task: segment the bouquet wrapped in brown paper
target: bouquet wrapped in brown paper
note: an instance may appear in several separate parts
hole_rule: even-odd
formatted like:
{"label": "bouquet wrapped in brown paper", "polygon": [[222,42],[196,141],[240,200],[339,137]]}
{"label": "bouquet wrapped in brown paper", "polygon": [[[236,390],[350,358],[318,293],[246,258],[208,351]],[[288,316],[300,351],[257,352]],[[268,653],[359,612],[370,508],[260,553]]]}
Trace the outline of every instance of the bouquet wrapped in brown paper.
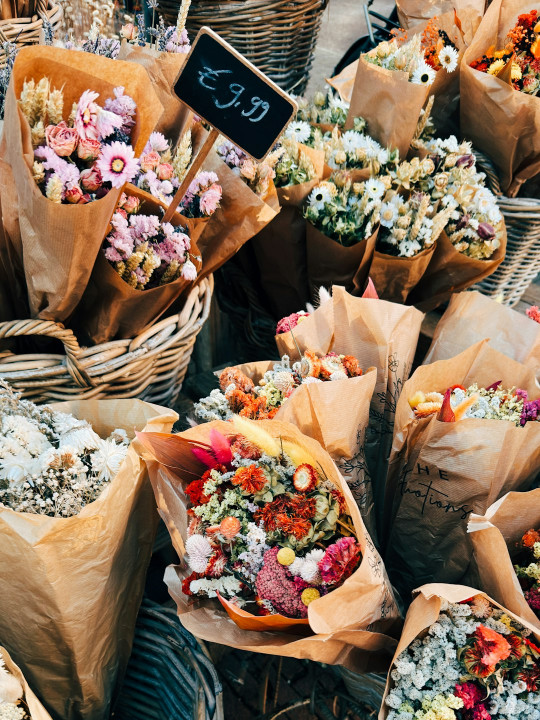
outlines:
{"label": "bouquet wrapped in brown paper", "polygon": [[[201,277],[206,277],[220,267],[236,253],[244,244],[258,233],[275,218],[279,210],[279,200],[271,177],[263,177],[260,192],[255,192],[248,182],[248,178],[260,171],[261,165],[256,169],[255,164],[249,159],[250,169],[244,168],[247,175],[242,175],[240,166],[229,165],[215,153],[210,153],[203,165],[205,171],[215,172],[218,176],[223,190],[223,194],[220,206],[209,221],[199,241],[199,246],[203,261]],[[225,143],[221,143],[225,157],[233,158],[240,163],[248,161],[243,159],[240,151],[232,146],[227,153],[224,147]]]}
{"label": "bouquet wrapped in brown paper", "polygon": [[418,24],[422,23],[430,18],[439,17],[445,14],[450,13],[455,9],[460,16],[462,15],[464,10],[471,10],[481,18],[485,12],[486,0],[397,0],[396,4],[399,22],[404,29],[408,30],[411,28],[415,29]]}
{"label": "bouquet wrapped in brown paper", "polygon": [[471,550],[470,539],[467,534],[467,520],[471,513],[483,514],[492,503],[508,491],[529,489],[535,479],[540,465],[540,422],[527,421],[527,393],[531,400],[531,409],[538,392],[533,371],[492,349],[484,340],[451,359],[420,367],[403,387],[397,406],[392,447],[387,478],[385,512],[385,554],[393,584],[405,596],[415,587],[427,581],[460,582],[469,568]]}
{"label": "bouquet wrapped in brown paper", "polygon": [[448,307],[437,325],[431,345],[424,361],[427,364],[451,358],[481,340],[488,338],[490,346],[518,362],[530,367],[534,370],[540,365],[540,325],[525,315],[499,303],[476,291],[454,294],[451,298]]}
{"label": "bouquet wrapped in brown paper", "polygon": [[[2,484],[0,568],[2,576],[0,587],[0,636],[32,687],[55,716],[68,720],[102,720],[108,713],[129,658],[134,627],[144,587],[146,569],[150,559],[157,523],[155,505],[145,466],[128,442],[136,430],[169,432],[177,414],[137,400],[87,400],[58,404],[51,409],[31,408],[6,396],[2,400],[4,422],[1,439],[22,444],[29,449],[14,456],[4,452],[1,475],[9,481]],[[24,483],[38,463],[40,467],[40,486]]]}
{"label": "bouquet wrapped in brown paper", "polygon": [[388,457],[392,439],[392,431],[397,402],[412,365],[423,316],[417,309],[372,298],[354,298],[341,287],[333,287],[332,297],[290,332],[277,335],[276,340],[280,354],[286,354],[296,360],[298,356],[297,344],[301,351],[311,349],[321,354],[331,352],[354,355],[361,367],[376,367],[377,379],[370,407],[370,420],[365,439],[365,452],[368,468],[373,482],[376,505],[382,505]]}
{"label": "bouquet wrapped in brown paper", "polygon": [[[474,552],[474,560],[473,577],[477,586],[496,599],[513,612],[525,619],[540,633],[540,593],[538,589],[538,580],[540,576],[539,560],[535,545],[540,542],[540,490],[536,489],[526,493],[510,492],[491,506],[486,512],[484,516],[472,515],[468,527]],[[519,578],[516,572],[516,565],[521,568]]]}
{"label": "bouquet wrapped in brown paper", "polygon": [[[0,711],[4,717],[20,719],[29,716],[31,720],[51,720],[50,716],[31,690],[22,673],[12,660],[8,652],[0,646]],[[31,647],[25,650],[31,653]]]}
{"label": "bouquet wrapped in brown paper", "polygon": [[[202,264],[197,239],[204,230],[206,220],[187,218],[176,212],[170,222],[171,227],[160,226],[160,219],[167,206],[147,192],[128,184],[119,205],[126,206],[133,200],[138,200],[136,214],[130,214],[135,232],[139,229],[135,222],[154,222],[149,230],[143,227],[144,233],[139,239],[144,242],[145,248],[152,241],[147,254],[135,248],[128,260],[116,254],[115,244],[125,243],[125,230],[129,230],[127,218],[120,214],[122,207],[116,209],[104,248],[99,252],[86,289],[70,323],[75,329],[77,336],[96,345],[117,338],[131,338],[138,334],[148,325],[154,322],[177,300],[185,295],[193,285]],[[169,258],[169,244],[171,239],[177,243],[183,243],[181,251]],[[151,263],[150,277],[144,272],[146,263]],[[130,270],[130,264],[135,258],[138,267]],[[140,267],[141,276],[134,275]],[[184,261],[181,266],[176,255]],[[171,259],[170,263],[166,265],[166,258]],[[158,253],[164,247],[161,258]],[[168,234],[163,235],[164,227]]]}
{"label": "bouquet wrapped in brown paper", "polygon": [[[288,423],[276,421],[252,421],[237,417],[230,423],[211,422],[175,436],[141,433],[138,437],[151,454],[148,465],[160,513],[166,523],[182,564],[168,569],[165,577],[183,625],[198,637],[242,649],[301,658],[358,668],[370,653],[386,653],[395,644],[386,634],[398,620],[398,611],[380,559],[365,527],[350,491],[328,454],[313,440]],[[325,504],[325,512],[319,518],[316,502]]]}
{"label": "bouquet wrapped in brown paper", "polygon": [[[471,44],[464,55],[461,65],[461,124],[476,147],[487,155],[499,169],[502,191],[512,198],[518,193],[522,184],[540,172],[540,138],[535,130],[540,122],[540,100],[533,89],[538,83],[537,70],[531,75],[532,91],[515,88],[513,83],[517,76],[524,77],[519,65],[521,48],[514,48],[514,55],[504,53],[508,40],[507,36],[515,25],[519,16],[537,8],[537,3],[526,0],[494,0],[490,5]],[[495,57],[499,57],[497,70],[493,66]],[[535,61],[531,53],[531,63]]]}
{"label": "bouquet wrapped in brown paper", "polygon": [[[18,224],[13,223],[14,214],[3,212],[3,224],[20,262],[24,267],[31,315],[60,322],[69,318],[83,293],[121,191],[115,176],[134,168],[134,158],[140,154],[162,111],[149,78],[144,69],[133,64],[53,47],[35,46],[22,48],[15,63],[6,101],[2,156],[12,173],[0,175],[0,190],[3,197],[14,195],[8,185],[12,181],[16,189],[18,208]],[[76,188],[72,174],[76,165],[68,163],[50,147],[53,142],[60,155],[69,155],[77,144],[78,130],[64,126],[73,104],[79,102],[80,115],[76,121],[84,139],[83,147],[77,149],[78,157],[91,158],[98,144],[92,129],[99,119],[103,134],[118,129],[118,118],[95,104],[93,92],[99,94],[102,100],[114,97],[116,89],[118,104],[134,102],[136,109],[128,107],[131,147],[119,142],[108,145],[107,158],[115,183],[104,197],[88,202],[81,189],[78,169]],[[27,110],[35,116],[35,111],[57,121],[46,128],[40,119],[32,129],[18,102],[24,87],[33,92],[33,107]],[[47,134],[47,144],[41,147],[40,162],[34,163],[33,142]],[[50,94],[43,95],[39,82],[45,78],[49,80]],[[98,171],[88,169],[89,177],[85,177],[86,187],[96,179]],[[63,98],[63,114],[59,119],[57,110],[59,98]],[[46,183],[47,197],[38,186],[37,181]],[[122,153],[115,159],[114,151],[120,146]],[[52,166],[59,169],[50,178]],[[58,172],[65,174],[63,181]],[[71,200],[67,201],[68,188]]]}
{"label": "bouquet wrapped in brown paper", "polygon": [[260,232],[252,240],[251,245],[256,259],[261,285],[274,317],[278,319],[305,306],[311,299],[306,253],[306,222],[302,215],[302,205],[310,193],[325,173],[324,152],[289,140],[286,144],[286,155],[282,157],[276,166],[276,184],[278,200],[281,207],[279,214]]}
{"label": "bouquet wrapped in brown paper", "polygon": [[379,720],[396,720],[408,718],[469,718],[473,720],[514,717],[529,720],[536,716],[540,690],[540,663],[537,645],[540,637],[537,629],[524,618],[501,605],[483,592],[462,585],[430,584],[421,587],[407,614],[404,627],[388,677]]}
{"label": "bouquet wrapped in brown paper", "polygon": [[361,512],[364,521],[372,538],[376,539],[376,528],[373,493],[364,453],[364,439],[369,417],[369,409],[376,381],[376,372],[370,368],[364,375],[353,356],[338,357],[333,355],[319,358],[313,353],[307,352],[302,362],[291,365],[287,355],[278,363],[271,361],[254,362],[227,368],[218,373],[220,387],[195,404],[195,416],[198,421],[227,420],[235,413],[254,419],[274,419],[291,423],[306,435],[317,440],[330,455],[348,484]]}

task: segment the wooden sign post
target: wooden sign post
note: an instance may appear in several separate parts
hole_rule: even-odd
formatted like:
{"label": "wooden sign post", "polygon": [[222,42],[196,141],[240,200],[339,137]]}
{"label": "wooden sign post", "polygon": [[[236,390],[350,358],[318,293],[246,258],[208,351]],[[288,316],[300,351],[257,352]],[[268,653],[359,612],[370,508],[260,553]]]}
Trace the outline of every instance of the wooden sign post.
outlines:
{"label": "wooden sign post", "polygon": [[208,27],[203,27],[198,34],[174,87],[175,94],[193,113],[201,118],[212,128],[201,149],[193,161],[164,216],[164,223],[169,221],[219,135],[223,135],[257,161],[264,159],[297,111],[297,105],[286,93],[231,46]]}

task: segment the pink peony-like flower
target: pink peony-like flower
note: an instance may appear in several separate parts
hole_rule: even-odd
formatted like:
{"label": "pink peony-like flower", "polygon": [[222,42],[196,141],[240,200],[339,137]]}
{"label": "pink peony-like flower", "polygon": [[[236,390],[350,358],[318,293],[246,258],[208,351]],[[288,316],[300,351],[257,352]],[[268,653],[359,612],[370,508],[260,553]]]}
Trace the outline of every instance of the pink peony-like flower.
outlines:
{"label": "pink peony-like flower", "polygon": [[330,585],[336,585],[343,582],[356,570],[361,558],[361,548],[354,537],[344,537],[326,548],[325,554],[318,564],[323,583]]}
{"label": "pink peony-like flower", "polygon": [[140,167],[143,172],[153,171],[157,168],[160,162],[160,157],[158,153],[154,151],[144,154],[140,159]]}
{"label": "pink peony-like flower", "polygon": [[303,320],[309,316],[309,312],[301,311],[293,314],[281,319],[278,323],[276,329],[276,334],[281,334],[289,331],[293,329]]}
{"label": "pink peony-like flower", "polygon": [[174,173],[174,169],[172,165],[168,163],[160,163],[157,168],[157,177],[162,181],[171,179]]}
{"label": "pink peony-like flower", "polygon": [[159,153],[164,152],[168,149],[169,145],[167,140],[164,135],[160,132],[155,131],[152,132],[146,145],[143,151],[143,154],[153,151],[155,151]]}
{"label": "pink peony-like flower", "polygon": [[120,200],[119,207],[125,211],[130,214],[137,213],[141,205],[141,201],[136,197],[132,195],[127,195],[123,193]]}
{"label": "pink peony-like flower", "polygon": [[94,165],[93,167],[82,171],[80,175],[80,181],[83,189],[89,192],[94,192],[100,188],[103,182],[101,174],[98,168]]}
{"label": "pink peony-like flower", "polygon": [[83,193],[81,189],[78,185],[76,185],[70,188],[65,191],[64,198],[68,203],[75,204],[79,203],[83,197]]}
{"label": "pink peony-like flower", "polygon": [[98,141],[97,122],[97,116],[100,109],[95,100],[99,97],[98,93],[88,90],[86,90],[81,96],[78,103],[75,120],[75,127],[80,137],[83,139],[91,138]]}
{"label": "pink peony-like flower", "polygon": [[256,578],[255,584],[258,595],[263,599],[269,601],[277,612],[292,618],[307,618],[307,607],[302,602],[300,598],[302,590],[296,584],[287,567],[280,564],[277,560],[278,546],[265,552],[263,566]]}
{"label": "pink peony-like flower", "polygon": [[537,322],[540,323],[540,308],[537,306],[531,306],[531,307],[527,309],[526,313],[528,317]]}
{"label": "pink peony-like flower", "polygon": [[139,166],[134,154],[133,148],[121,142],[116,141],[108,145],[103,146],[99,157],[96,163],[104,182],[110,182],[113,188],[121,188],[125,183],[129,182],[134,178],[138,171]]}
{"label": "pink peony-like flower", "polygon": [[60,157],[67,157],[72,154],[76,147],[79,140],[77,129],[68,127],[65,121],[61,121],[58,125],[48,125],[45,131],[47,145]]}
{"label": "pink peony-like flower", "polygon": [[80,138],[77,148],[77,156],[81,159],[87,161],[91,161],[95,160],[98,156],[101,148],[101,144],[99,141],[92,138]]}
{"label": "pink peony-like flower", "polygon": [[209,216],[215,212],[219,206],[222,195],[222,189],[220,185],[214,183],[201,195],[199,203],[200,209],[203,214]]}
{"label": "pink peony-like flower", "polygon": [[464,709],[468,710],[473,708],[484,700],[487,693],[474,683],[470,682],[465,682],[456,685],[454,694],[464,702]]}

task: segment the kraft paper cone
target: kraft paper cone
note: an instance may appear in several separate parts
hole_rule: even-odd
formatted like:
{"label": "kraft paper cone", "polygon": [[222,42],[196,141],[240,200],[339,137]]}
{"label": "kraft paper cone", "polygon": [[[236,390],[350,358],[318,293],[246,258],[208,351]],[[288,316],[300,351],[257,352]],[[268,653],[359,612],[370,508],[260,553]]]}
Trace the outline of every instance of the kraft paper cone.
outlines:
{"label": "kraft paper cone", "polygon": [[540,324],[525,315],[499,303],[476,291],[471,291],[453,295],[447,309],[437,324],[431,345],[423,364],[451,358],[482,339],[489,338],[489,346],[536,371],[540,365]]}
{"label": "kraft paper cone", "polygon": [[476,382],[482,388],[500,380],[503,388],[519,387],[528,391],[530,398],[538,397],[534,372],[491,348],[483,340],[454,358],[419,367],[403,388],[397,407],[392,448],[387,479],[385,513],[386,559],[392,581],[405,599],[413,588],[426,582],[461,582],[469,569],[471,545],[467,530],[467,520],[472,513],[483,515],[492,503],[511,490],[528,490],[536,477],[540,464],[540,424],[533,422],[521,428],[508,421],[467,418],[451,423],[441,422],[434,416],[417,420],[409,405],[409,399],[419,390],[444,392],[450,386],[461,383],[465,388]]}
{"label": "kraft paper cone", "polygon": [[121,84],[137,104],[137,113],[132,138],[136,155],[140,154],[162,111],[146,71],[136,65],[91,54],[44,46],[23,47],[18,54],[8,90],[5,113],[3,159],[11,168],[18,198],[19,229],[11,222],[8,227],[4,214],[4,224],[14,246],[20,248],[20,262],[23,258],[31,314],[44,319],[62,322],[69,317],[80,299],[89,279],[95,259],[121,191],[113,189],[102,199],[83,205],[57,204],[48,200],[37,186],[32,176],[33,154],[29,124],[16,104],[25,80],[38,80],[47,75],[54,87],[64,89],[64,117],[69,115],[72,105],[87,88],[100,93],[100,102],[113,95],[113,89]]}
{"label": "kraft paper cone", "polygon": [[396,2],[398,17],[401,26],[405,29],[414,28],[417,24],[434,17],[438,18],[444,14],[452,13],[455,8],[460,17],[467,9],[482,17],[485,11],[486,0],[397,0]]}
{"label": "kraft paper cone", "polygon": [[447,234],[443,231],[437,241],[435,249],[430,262],[418,285],[411,294],[410,301],[424,312],[430,311],[449,299],[453,293],[459,292],[479,282],[493,273],[505,258],[507,236],[505,226],[501,236],[501,244],[490,259],[474,259],[459,252],[450,241]]}
{"label": "kraft paper cone", "polygon": [[377,290],[378,295],[382,299],[398,303],[405,303],[409,295],[421,279],[432,258],[435,248],[435,244],[429,248],[426,248],[416,255],[410,258],[393,256],[376,250],[369,270],[369,274]]}
{"label": "kraft paper cone", "polygon": [[163,112],[156,125],[155,130],[162,133],[175,144],[177,139],[182,135],[186,123],[190,116],[189,108],[180,101],[174,92],[174,86],[187,58],[187,54],[162,52],[148,46],[143,47],[129,43],[123,39],[117,59],[141,65],[146,71],[151,81],[154,90],[163,109]]}
{"label": "kraft paper cone", "polygon": [[[372,370],[359,377],[336,381],[303,384],[298,387],[279,409],[274,419],[293,424],[304,434],[318,441],[329,454],[350,488],[371,538],[377,540],[376,523],[372,482],[367,466],[364,447],[369,418],[369,411],[377,376],[376,371]],[[237,365],[237,369],[258,384],[268,370],[273,369],[274,361],[262,361]]]}
{"label": "kraft paper cone", "polygon": [[524,493],[510,492],[489,508],[483,517],[473,515],[469,523],[469,531],[474,551],[474,575],[478,587],[495,598],[506,607],[529,622],[540,635],[540,619],[528,604],[514,569],[514,558],[517,547],[526,531],[540,528],[540,489]]}
{"label": "kraft paper cone", "polygon": [[309,348],[321,354],[332,352],[355,355],[362,368],[375,367],[377,371],[377,380],[370,407],[370,422],[366,433],[365,452],[368,467],[374,486],[375,502],[380,522],[389,452],[391,447],[394,418],[397,402],[403,386],[409,375],[415,352],[423,316],[417,309],[377,299],[352,297],[343,288],[335,286],[332,290],[332,299],[326,302],[292,331],[275,336],[280,354],[288,353],[292,359],[297,359],[298,354],[294,339],[302,352]]}
{"label": "kraft paper cone", "polygon": [[524,617],[511,611],[512,609],[500,604],[494,599],[485,593],[473,588],[462,585],[453,585],[432,583],[419,588],[416,596],[407,613],[403,630],[388,674],[386,687],[378,720],[386,720],[390,710],[384,701],[393,685],[391,674],[393,666],[401,653],[408,648],[417,637],[423,637],[426,630],[438,620],[442,607],[442,600],[452,603],[460,603],[477,595],[481,595],[493,605],[503,610],[516,621],[533,632],[537,641],[540,637],[537,629],[528,622]]}
{"label": "kraft paper cone", "polygon": [[[430,86],[411,83],[408,79],[408,73],[401,71],[391,71],[368,62],[361,56],[359,60],[350,106],[345,128],[352,128],[354,117],[362,117],[368,122],[368,133],[384,147],[398,148],[401,158],[405,158],[414,135],[420,114],[430,92]],[[395,104],[398,97],[399,103]]]}
{"label": "kraft paper cone", "polygon": [[[257,421],[257,425],[274,437],[300,444],[318,463],[328,479],[338,487],[344,495],[363,555],[361,565],[341,587],[311,603],[308,609],[309,626],[300,626],[299,632],[258,632],[239,628],[215,599],[186,597],[181,591],[181,581],[191,573],[184,564],[168,568],[164,578],[177,605],[179,617],[184,627],[200,638],[240,649],[299,658],[315,659],[320,662],[344,665],[353,670],[361,667],[370,653],[385,654],[395,646],[395,641],[385,634],[395,625],[399,615],[391,589],[386,579],[383,564],[366,530],[349,488],[342,478],[333,462],[317,441],[303,435],[293,425],[275,420]],[[189,518],[184,487],[195,476],[162,465],[145,449],[144,453],[160,514],[168,528],[175,548],[182,559]],[[231,423],[211,422],[181,433],[180,438],[208,442],[212,428],[228,435],[235,428]],[[174,455],[178,465],[192,469],[193,457],[189,445],[175,446]]]}
{"label": "kraft paper cone", "polygon": [[[121,278],[100,249],[88,285],[71,321],[77,336],[93,344],[100,344],[113,339],[132,338],[139,334],[144,328],[154,322],[180,297],[184,295],[192,288],[194,281],[188,281],[181,277],[174,281],[148,290],[136,290]],[[190,257],[199,272],[201,266],[200,252],[195,237],[204,229],[204,223],[176,213],[170,221],[172,225],[187,228],[191,240]],[[153,214],[160,216],[167,206],[156,198],[136,187],[128,184],[125,188],[126,193],[137,197],[142,201],[141,210],[142,214]]]}
{"label": "kraft paper cone", "polygon": [[308,221],[306,225],[306,244],[307,264],[310,292],[312,301],[317,301],[320,286],[342,285],[354,295],[361,295],[365,286],[373,257],[378,231],[378,227],[370,237],[350,246],[344,246],[324,234]]}
{"label": "kraft paper cone", "polygon": [[[2,579],[0,586],[0,637],[32,687],[51,713],[62,720],[102,720],[108,713],[129,658],[136,618],[143,593],[146,571],[151,555],[157,522],[153,497],[144,465],[132,446],[117,475],[96,501],[88,505],[75,517],[55,518],[0,508],[0,571]],[[174,412],[137,400],[85,400],[56,404],[55,409],[86,419],[102,437],[106,437],[116,428],[124,428],[132,438],[135,430],[168,432],[178,416]]]}
{"label": "kraft paper cone", "polygon": [[242,246],[265,227],[276,215],[279,210],[279,201],[273,183],[267,198],[261,198],[212,151],[203,165],[203,170],[215,172],[218,176],[223,192],[220,206],[210,219],[199,241],[199,247],[203,260],[201,278],[213,273],[235,254]]}
{"label": "kraft paper cone", "polygon": [[[31,720],[51,720],[50,716],[30,688],[18,666],[13,661],[5,648],[0,647],[0,658],[4,663],[6,670],[19,681],[24,691],[23,700],[27,704]],[[25,649],[27,654],[31,654],[32,648],[31,646]]]}
{"label": "kraft paper cone", "polygon": [[350,103],[351,101],[356,75],[358,70],[359,60],[355,60],[354,62],[348,65],[337,75],[331,78],[327,79],[327,83],[336,90],[343,101]]}
{"label": "kraft paper cone", "polygon": [[498,77],[471,68],[470,63],[481,56],[494,44],[496,49],[504,48],[507,34],[515,25],[518,15],[537,8],[537,3],[526,0],[494,0],[486,12],[471,44],[465,53],[460,68],[461,100],[461,127],[466,129],[467,139],[471,140],[476,148],[486,154],[498,168],[503,192],[511,197],[515,196],[524,182],[540,172],[540,136],[537,129],[540,124],[540,98],[516,90]]}

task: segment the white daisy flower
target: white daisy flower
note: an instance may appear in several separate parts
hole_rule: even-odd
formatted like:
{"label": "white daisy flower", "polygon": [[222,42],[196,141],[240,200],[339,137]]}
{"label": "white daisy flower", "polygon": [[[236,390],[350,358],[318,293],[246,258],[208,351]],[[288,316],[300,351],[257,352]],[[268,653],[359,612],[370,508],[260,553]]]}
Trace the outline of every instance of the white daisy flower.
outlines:
{"label": "white daisy flower", "polygon": [[337,95],[329,98],[329,108],[336,110],[341,110],[347,112],[349,109],[349,103],[344,101]]}
{"label": "white daisy flower", "polygon": [[348,130],[343,134],[341,139],[343,148],[347,153],[354,153],[356,149],[362,146],[363,136],[359,133],[353,130]]}
{"label": "white daisy flower", "polygon": [[430,85],[434,82],[436,75],[436,71],[424,61],[422,61],[412,75],[411,82],[417,84]]}
{"label": "white daisy flower", "polygon": [[310,206],[319,211],[324,210],[325,205],[331,202],[333,198],[331,193],[328,188],[322,186],[318,186],[313,189],[308,198],[308,202]]}
{"label": "white daisy flower", "polygon": [[449,45],[445,45],[442,49],[438,54],[438,58],[441,65],[447,72],[451,73],[455,71],[457,67],[459,55],[456,49]]}
{"label": "white daisy flower", "polygon": [[398,210],[395,203],[388,202],[382,204],[380,212],[380,224],[385,227],[390,228],[392,227],[398,215]]}
{"label": "white daisy flower", "polygon": [[290,123],[287,128],[285,132],[285,137],[287,138],[296,140],[297,142],[304,143],[308,141],[310,137],[311,133],[311,126],[305,121],[298,120]]}
{"label": "white daisy flower", "polygon": [[365,193],[372,199],[380,199],[384,194],[386,189],[383,182],[375,178],[369,178],[365,183]]}
{"label": "white daisy flower", "polygon": [[106,481],[110,481],[116,476],[127,453],[128,448],[125,444],[118,445],[112,440],[100,440],[98,448],[91,456],[91,462],[92,470],[98,474],[98,480]]}

